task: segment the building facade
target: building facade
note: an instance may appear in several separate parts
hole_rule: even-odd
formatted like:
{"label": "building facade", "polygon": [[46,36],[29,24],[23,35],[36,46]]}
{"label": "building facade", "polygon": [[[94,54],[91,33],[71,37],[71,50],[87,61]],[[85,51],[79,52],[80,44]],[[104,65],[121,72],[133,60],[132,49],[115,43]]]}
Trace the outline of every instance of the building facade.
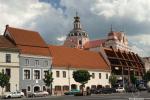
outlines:
{"label": "building facade", "polygon": [[150,70],[150,57],[146,57],[142,58],[143,60],[146,72]]}
{"label": "building facade", "polygon": [[90,51],[82,50],[74,48],[69,48],[62,46],[49,46],[50,51],[53,58],[52,68],[53,76],[54,80],[52,84],[53,92],[53,93],[62,94],[66,91],[68,91],[72,89],[79,89],[79,91],[81,87],[80,86],[81,84],[77,82],[73,79],[73,71],[80,70],[87,70],[92,76],[91,78],[85,86],[85,90],[87,87],[87,89],[96,88],[97,86],[101,86],[106,87],[104,86],[109,85],[110,68],[102,57],[99,53]]}
{"label": "building facade", "polygon": [[130,52],[122,51],[118,49],[118,50],[111,48],[100,48],[102,49],[101,52],[109,65],[110,65],[111,69],[111,72],[115,74],[116,75],[118,80],[121,80],[125,82],[123,83],[129,83],[127,84],[131,83],[130,76],[130,75],[134,75],[138,80],[142,80],[142,76],[143,77],[145,73],[145,69],[144,64],[142,61],[142,59],[138,56],[139,55],[132,52]]}
{"label": "building facade", "polygon": [[46,90],[46,87],[44,82],[43,81],[43,80],[45,76],[51,68],[51,59],[47,44],[45,42],[37,32],[21,29],[11,27],[7,26],[5,31],[4,36],[10,39],[15,46],[20,50],[19,61],[20,68],[19,71],[19,90],[23,91],[25,94],[26,96],[27,92],[33,92]]}
{"label": "building facade", "polygon": [[[8,39],[3,36],[0,36],[0,72],[1,72],[9,76],[10,78],[9,84],[4,88],[4,92],[7,92],[19,90],[19,67],[20,69],[19,62],[19,51]],[[0,86],[0,95],[2,91],[2,90]]]}

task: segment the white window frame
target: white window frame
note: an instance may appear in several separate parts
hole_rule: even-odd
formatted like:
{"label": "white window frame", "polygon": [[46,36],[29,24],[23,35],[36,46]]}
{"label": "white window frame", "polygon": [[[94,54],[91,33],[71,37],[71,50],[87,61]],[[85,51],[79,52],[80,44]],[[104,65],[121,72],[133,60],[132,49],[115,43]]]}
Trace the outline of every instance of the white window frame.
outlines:
{"label": "white window frame", "polygon": [[47,60],[44,61],[44,66],[47,67],[49,66],[49,61]]}
{"label": "white window frame", "polygon": [[[28,58],[25,58],[25,66],[29,66],[30,64],[30,62]],[[27,64],[27,62],[28,62],[28,63]]]}
{"label": "white window frame", "polygon": [[[63,70],[62,73],[62,78],[67,78],[67,77],[67,71]],[[63,77],[63,72],[65,72],[66,76],[66,77]]]}
{"label": "white window frame", "polygon": [[[34,63],[35,67],[39,66],[40,65],[40,61],[39,60],[35,60]],[[38,62],[38,63],[37,64],[37,62]]]}
{"label": "white window frame", "polygon": [[42,76],[43,80],[45,78],[44,73],[44,71],[49,71],[49,69],[43,69],[42,74],[43,78]]}
{"label": "white window frame", "polygon": [[[33,80],[41,80],[41,69],[33,69]],[[34,71],[36,70],[40,71],[40,79],[35,79],[34,75]]]}
{"label": "white window frame", "polygon": [[[31,68],[23,68],[23,80],[31,80]],[[24,70],[30,70],[30,79],[25,79],[24,74]]]}

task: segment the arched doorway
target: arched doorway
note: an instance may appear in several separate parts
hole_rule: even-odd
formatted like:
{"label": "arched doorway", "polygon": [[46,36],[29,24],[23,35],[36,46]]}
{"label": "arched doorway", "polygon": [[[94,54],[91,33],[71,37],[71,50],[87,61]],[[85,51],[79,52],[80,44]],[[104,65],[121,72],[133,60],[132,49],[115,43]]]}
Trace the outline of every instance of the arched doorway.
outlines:
{"label": "arched doorway", "polygon": [[71,89],[77,89],[77,85],[76,84],[72,84],[71,87]]}
{"label": "arched doorway", "polygon": [[40,87],[39,86],[35,86],[34,88],[34,92],[40,91]]}

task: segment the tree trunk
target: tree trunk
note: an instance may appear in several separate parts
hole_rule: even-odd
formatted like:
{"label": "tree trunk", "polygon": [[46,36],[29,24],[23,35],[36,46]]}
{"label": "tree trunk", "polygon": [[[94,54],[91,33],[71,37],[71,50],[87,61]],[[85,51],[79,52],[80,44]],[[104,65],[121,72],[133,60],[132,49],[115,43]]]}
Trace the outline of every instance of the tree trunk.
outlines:
{"label": "tree trunk", "polygon": [[3,90],[3,86],[2,89],[2,99],[3,97],[3,93],[4,95]]}

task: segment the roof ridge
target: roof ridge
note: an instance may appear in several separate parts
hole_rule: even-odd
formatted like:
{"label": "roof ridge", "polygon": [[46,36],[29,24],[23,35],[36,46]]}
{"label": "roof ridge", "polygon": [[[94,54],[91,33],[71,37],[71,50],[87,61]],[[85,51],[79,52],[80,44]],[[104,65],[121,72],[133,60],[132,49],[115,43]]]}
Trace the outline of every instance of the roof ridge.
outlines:
{"label": "roof ridge", "polygon": [[33,32],[38,33],[40,32],[29,30],[21,28],[11,27],[9,25],[8,29],[9,28],[20,30]]}

